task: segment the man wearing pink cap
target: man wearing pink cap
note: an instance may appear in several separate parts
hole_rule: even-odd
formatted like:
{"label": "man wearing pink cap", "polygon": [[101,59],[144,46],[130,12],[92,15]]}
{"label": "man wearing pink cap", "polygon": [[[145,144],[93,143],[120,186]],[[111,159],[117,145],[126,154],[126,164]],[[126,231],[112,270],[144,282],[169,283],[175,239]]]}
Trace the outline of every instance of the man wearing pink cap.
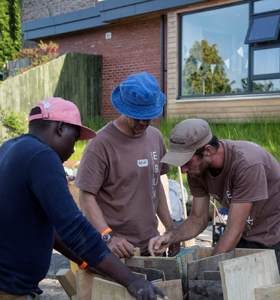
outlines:
{"label": "man wearing pink cap", "polygon": [[186,173],[190,190],[193,197],[192,211],[188,219],[174,230],[161,237],[155,237],[150,241],[149,246],[151,253],[161,253],[171,243],[192,239],[202,232],[208,224],[209,201],[211,196],[217,200],[221,205],[229,210],[226,229],[213,251],[213,255],[231,251],[236,247],[243,248],[275,249],[278,266],[280,265],[280,166],[278,162],[270,153],[260,146],[252,142],[244,141],[219,140],[212,134],[209,124],[201,119],[187,119],[175,126],[169,135],[170,145],[169,151],[161,161],[181,167],[182,173]]}
{"label": "man wearing pink cap", "polygon": [[53,247],[69,258],[84,266],[87,264],[106,274],[126,287],[130,294],[148,299],[156,299],[155,293],[165,296],[163,292],[148,282],[138,278],[112,254],[110,250],[102,240],[100,234],[86,219],[79,210],[68,189],[64,170],[62,163],[69,158],[74,151],[74,145],[77,140],[89,139],[95,137],[95,132],[86,127],[82,126],[78,109],[72,102],[59,98],[46,98],[32,108],[29,117],[29,133],[12,139],[4,143],[0,148],[0,208],[0,299],[15,300],[27,300],[38,299],[42,291],[37,285],[45,276],[49,268]]}
{"label": "man wearing pink cap", "polygon": [[[172,169],[169,165],[159,162],[166,152],[165,145],[160,131],[150,125],[151,119],[155,118],[162,114],[165,96],[160,90],[156,78],[148,73],[132,74],[114,89],[111,96],[111,101],[117,111],[121,113],[120,117],[114,121],[109,123],[97,133],[96,138],[88,143],[83,154],[74,185],[80,188],[80,203],[83,211],[91,223],[102,235],[104,240],[115,255],[120,258],[133,256],[135,247],[139,247],[142,255],[149,255],[148,248],[149,239],[159,234],[157,229],[158,223],[157,214],[168,232],[174,227],[167,204],[163,186],[159,176],[167,173]],[[179,244],[169,247],[169,255],[176,255],[180,249]]]}

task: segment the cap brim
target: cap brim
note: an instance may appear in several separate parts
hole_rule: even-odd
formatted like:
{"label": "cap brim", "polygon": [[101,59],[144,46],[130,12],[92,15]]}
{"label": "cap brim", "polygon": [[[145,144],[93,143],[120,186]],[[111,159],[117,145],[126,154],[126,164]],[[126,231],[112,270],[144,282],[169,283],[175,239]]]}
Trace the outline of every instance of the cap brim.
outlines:
{"label": "cap brim", "polygon": [[180,153],[169,150],[162,159],[161,162],[162,163],[166,163],[175,166],[182,166],[186,164],[193,156],[195,152],[195,151],[190,152],[186,153]]}
{"label": "cap brim", "polygon": [[160,92],[158,101],[154,106],[150,105],[146,107],[148,108],[142,108],[140,104],[138,107],[135,107],[129,106],[121,99],[120,85],[118,85],[113,91],[111,97],[111,101],[113,105],[117,111],[124,115],[135,119],[139,119],[146,120],[155,118],[159,116],[163,113],[163,106],[165,102],[166,98],[164,94]]}
{"label": "cap brim", "polygon": [[86,140],[94,138],[96,135],[96,134],[93,130],[89,128],[84,126],[80,126],[81,130],[80,132],[80,136],[79,140]]}

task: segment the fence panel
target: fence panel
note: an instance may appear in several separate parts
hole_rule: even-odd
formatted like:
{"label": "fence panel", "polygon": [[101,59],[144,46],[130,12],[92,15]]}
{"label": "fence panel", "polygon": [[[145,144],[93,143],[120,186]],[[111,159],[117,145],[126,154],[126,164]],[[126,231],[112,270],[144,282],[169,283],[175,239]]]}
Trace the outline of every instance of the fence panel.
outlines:
{"label": "fence panel", "polygon": [[[54,96],[63,98],[71,101],[77,105],[80,111],[83,124],[87,123],[96,116],[101,116],[102,112],[102,57],[99,55],[91,55],[71,52],[45,64],[34,68],[22,74],[13,77],[0,84],[0,110],[10,109],[27,115],[32,107],[44,98]],[[1,123],[0,128],[0,140],[3,136],[2,134],[3,130]]]}

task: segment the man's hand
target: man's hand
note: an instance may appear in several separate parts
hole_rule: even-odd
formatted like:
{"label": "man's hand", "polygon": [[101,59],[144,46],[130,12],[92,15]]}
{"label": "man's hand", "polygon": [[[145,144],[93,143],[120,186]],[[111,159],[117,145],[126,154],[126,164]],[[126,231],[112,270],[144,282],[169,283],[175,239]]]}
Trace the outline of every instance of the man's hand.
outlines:
{"label": "man's hand", "polygon": [[168,253],[168,257],[173,257],[179,253],[180,251],[180,242],[176,243],[174,243],[169,246]]}
{"label": "man's hand", "polygon": [[160,255],[166,251],[166,248],[170,246],[170,238],[168,234],[161,236],[157,236],[153,238],[150,239],[148,247],[148,251],[150,252],[151,256],[156,256]]}
{"label": "man's hand", "polygon": [[107,244],[107,245],[115,256],[119,258],[130,258],[134,256],[136,248],[124,238],[116,237],[118,236],[113,236]]}
{"label": "man's hand", "polygon": [[164,292],[159,288],[155,286],[150,282],[137,277],[132,281],[126,287],[129,293],[138,300],[156,300],[156,295],[158,295],[164,299],[168,299],[168,298]]}

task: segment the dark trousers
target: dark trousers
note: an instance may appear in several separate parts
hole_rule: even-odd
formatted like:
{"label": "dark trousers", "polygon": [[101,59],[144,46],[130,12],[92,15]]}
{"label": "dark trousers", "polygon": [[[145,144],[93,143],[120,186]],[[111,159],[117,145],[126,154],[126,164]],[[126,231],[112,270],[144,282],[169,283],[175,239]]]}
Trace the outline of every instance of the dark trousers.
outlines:
{"label": "dark trousers", "polygon": [[270,249],[275,250],[276,259],[277,261],[279,271],[280,269],[280,242],[270,247],[266,247],[258,243],[254,242],[250,242],[242,238],[241,238],[236,247],[237,248],[243,248],[260,249]]}

